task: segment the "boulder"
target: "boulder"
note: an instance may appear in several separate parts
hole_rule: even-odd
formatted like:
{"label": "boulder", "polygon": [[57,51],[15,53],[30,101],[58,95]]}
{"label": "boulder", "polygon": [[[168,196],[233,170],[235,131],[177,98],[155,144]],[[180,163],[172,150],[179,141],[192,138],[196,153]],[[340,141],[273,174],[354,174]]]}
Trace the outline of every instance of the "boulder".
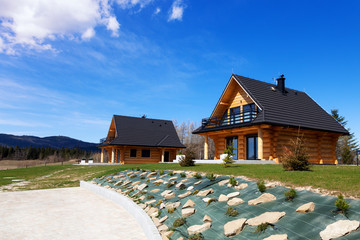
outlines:
{"label": "boulder", "polygon": [[184,179],[180,181],[183,183],[187,181],[188,181],[188,179]]}
{"label": "boulder", "polygon": [[231,199],[226,203],[230,206],[234,206],[244,203],[244,201],[240,198],[233,198]]}
{"label": "boulder", "polygon": [[219,202],[223,202],[228,201],[229,198],[225,195],[224,194],[220,194],[219,198],[218,199]]}
{"label": "boulder", "polygon": [[185,208],[187,209],[182,209],[182,216],[185,217],[186,217],[190,216],[195,213],[195,209],[193,208]]}
{"label": "boulder", "polygon": [[303,213],[313,212],[315,208],[315,206],[314,202],[311,202],[307,203],[303,205],[296,209],[296,212]]}
{"label": "boulder", "polygon": [[144,172],[139,175],[142,176],[143,176],[147,174],[147,172]]}
{"label": "boulder", "polygon": [[192,235],[200,233],[210,228],[211,227],[211,223],[210,222],[206,222],[208,223],[205,223],[201,225],[196,225],[190,226],[187,230],[189,235]]}
{"label": "boulder", "polygon": [[195,206],[195,202],[193,202],[193,201],[189,199],[183,206],[182,209],[184,209],[190,207],[194,207]]}
{"label": "boulder", "polygon": [[328,240],[340,237],[352,232],[358,229],[360,225],[360,222],[355,220],[351,221],[352,220],[340,220],[327,226],[324,230],[320,232],[320,235],[321,239],[326,240]]}
{"label": "boulder", "polygon": [[202,197],[204,197],[208,195],[209,194],[214,192],[213,189],[206,189],[208,190],[203,190],[197,193],[197,196]]}
{"label": "boulder", "polygon": [[160,219],[159,220],[160,223],[162,223],[169,218],[167,217],[169,216],[165,216]]}
{"label": "boulder", "polygon": [[160,195],[164,197],[166,195],[173,192],[171,191],[173,190],[167,190],[163,191]]}
{"label": "boulder", "polygon": [[171,199],[176,197],[176,194],[173,192],[166,194],[163,196],[165,199]]}
{"label": "boulder", "polygon": [[252,200],[250,200],[248,201],[248,205],[257,205],[259,204],[268,202],[276,200],[276,197],[273,195],[269,193],[265,193],[263,194],[257,198]]}
{"label": "boulder", "polygon": [[186,187],[186,185],[180,182],[181,183],[176,184],[176,188],[183,189],[187,188]]}
{"label": "boulder", "polygon": [[154,193],[155,193],[161,190],[159,189],[154,189],[149,192]]}
{"label": "boulder", "polygon": [[139,197],[139,200],[143,201],[145,198],[144,194],[143,196]]}
{"label": "boulder", "polygon": [[164,182],[164,180],[163,179],[159,179],[153,182],[155,184],[159,184]]}
{"label": "boulder", "polygon": [[157,208],[153,207],[149,208],[149,210],[147,212],[148,215],[151,216],[156,213],[157,214],[159,210]]}
{"label": "boulder", "polygon": [[234,236],[238,234],[242,231],[246,221],[245,217],[240,219],[234,220],[229,222],[224,225],[224,232],[225,236],[230,237],[230,236]]}
{"label": "boulder", "polygon": [[265,185],[267,189],[276,187],[277,186],[276,183],[272,182],[268,182],[270,183],[266,183]]}
{"label": "boulder", "polygon": [[205,203],[209,203],[207,202],[212,198],[206,197],[202,199]]}
{"label": "boulder", "polygon": [[207,215],[206,214],[203,218],[203,222],[212,222],[212,219]]}
{"label": "boulder", "polygon": [[195,188],[194,187],[194,186],[190,186],[186,189],[189,191],[190,191]]}
{"label": "boulder", "polygon": [[261,224],[266,223],[274,224],[281,218],[287,214],[284,212],[266,212],[258,216],[247,220],[246,224],[253,226],[257,226]]}
{"label": "boulder", "polygon": [[249,186],[248,185],[247,183],[243,183],[237,186],[235,186],[235,189],[240,190],[244,189]]}
{"label": "boulder", "polygon": [[159,232],[163,232],[168,230],[169,229],[168,226],[167,226],[164,224],[160,225],[158,228]]}
{"label": "boulder", "polygon": [[155,172],[151,172],[145,177],[148,178],[154,176],[158,173]]}
{"label": "boulder", "polygon": [[156,179],[156,177],[151,177],[153,178],[149,178],[149,181],[152,181]]}
{"label": "boulder", "polygon": [[170,180],[167,181],[171,181],[177,179],[179,177],[174,176],[176,177],[172,177],[168,179]]}
{"label": "boulder", "polygon": [[158,218],[155,217],[153,218],[152,219],[156,227],[159,227],[161,224]]}
{"label": "boulder", "polygon": [[178,195],[179,198],[184,198],[192,194],[191,193],[189,190],[188,192]]}
{"label": "boulder", "polygon": [[170,239],[168,238],[172,236],[171,235],[175,232],[173,231],[163,231],[161,235],[163,239]]}
{"label": "boulder", "polygon": [[146,202],[144,203],[148,205],[154,203],[157,201],[154,199]]}
{"label": "boulder", "polygon": [[165,206],[166,209],[170,209],[171,208],[175,209],[181,205],[181,203],[179,202],[176,202],[172,203],[167,203]]}
{"label": "boulder", "polygon": [[229,179],[225,180],[223,180],[218,183],[220,185],[218,186],[223,186],[229,183]]}
{"label": "boulder", "polygon": [[141,191],[147,187],[148,187],[148,185],[144,183],[140,185],[136,188],[140,191]]}
{"label": "boulder", "polygon": [[194,185],[198,185],[198,184],[202,183],[202,180],[200,180],[196,182],[195,181]]}
{"label": "boulder", "polygon": [[138,181],[134,182],[130,185],[132,186],[139,185],[137,184],[141,183],[141,181]]}
{"label": "boulder", "polygon": [[126,180],[123,184],[123,186],[126,186],[132,182],[128,180]]}
{"label": "boulder", "polygon": [[239,196],[241,194],[238,192],[234,192],[227,194],[227,196],[229,199],[235,197]]}
{"label": "boulder", "polygon": [[275,234],[277,235],[272,235],[268,237],[263,239],[264,240],[288,240],[288,238],[287,234]]}

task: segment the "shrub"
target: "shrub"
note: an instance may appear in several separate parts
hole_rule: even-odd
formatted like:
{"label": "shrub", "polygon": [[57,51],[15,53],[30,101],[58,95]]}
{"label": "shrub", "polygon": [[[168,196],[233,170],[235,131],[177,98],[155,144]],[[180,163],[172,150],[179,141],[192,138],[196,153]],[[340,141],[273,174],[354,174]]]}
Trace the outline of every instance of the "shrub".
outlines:
{"label": "shrub", "polygon": [[155,204],[155,207],[160,206],[163,202],[164,201],[160,200]]}
{"label": "shrub", "polygon": [[226,211],[225,215],[233,217],[237,216],[239,213],[237,210],[231,207],[228,207]]}
{"label": "shrub", "polygon": [[145,169],[141,169],[142,173],[143,172],[147,171]]}
{"label": "shrub", "polygon": [[186,189],[186,185],[182,184],[181,184],[179,188],[179,190],[183,190]]}
{"label": "shrub", "polygon": [[214,181],[216,178],[213,173],[209,174],[205,177],[207,178],[211,181]]}
{"label": "shrub", "polygon": [[282,165],[285,170],[290,171],[305,171],[310,170],[309,161],[308,163],[309,156],[306,151],[304,144],[303,137],[298,135],[295,139],[291,139],[289,147],[284,146],[283,148],[284,150],[282,156]]}
{"label": "shrub", "polygon": [[158,216],[159,218],[162,212],[159,208],[156,218],[157,217],[158,219]]}
{"label": "shrub", "polygon": [[286,198],[287,201],[291,201],[295,198],[297,194],[296,190],[291,188],[289,191],[284,192],[284,194]]}
{"label": "shrub", "polygon": [[153,169],[150,170],[151,172],[155,172],[155,170]]}
{"label": "shrub", "polygon": [[174,172],[168,172],[169,177],[170,176],[173,176],[174,174]]}
{"label": "shrub", "polygon": [[169,208],[168,207],[167,212],[170,214],[174,213],[175,209],[173,208]]}
{"label": "shrub", "polygon": [[160,170],[162,171],[159,171],[159,175],[164,175],[164,170]]}
{"label": "shrub", "polygon": [[130,175],[130,178],[135,178],[136,176],[137,175],[134,174]]}
{"label": "shrub", "polygon": [[140,171],[140,168],[138,167],[136,167],[136,171]]}
{"label": "shrub", "polygon": [[258,225],[255,231],[255,232],[260,234],[261,233],[265,232],[266,229],[270,226],[271,226],[270,224],[266,222],[267,223],[263,223],[259,225]]}
{"label": "shrub", "polygon": [[350,206],[351,205],[347,203],[344,199],[343,195],[341,193],[339,196],[338,194],[338,199],[335,203],[335,205],[337,208],[337,212],[341,213],[345,215],[346,214],[348,209]]}
{"label": "shrub", "polygon": [[176,183],[176,181],[171,182],[167,183],[166,187],[169,188],[175,185]]}
{"label": "shrub", "polygon": [[209,199],[206,205],[207,206],[212,202],[216,202],[216,199],[214,198],[210,198],[212,199]]}
{"label": "shrub", "polygon": [[239,183],[237,181],[234,177],[230,177],[229,182],[230,185],[234,187],[235,186]]}
{"label": "shrub", "polygon": [[192,195],[197,195],[195,194],[199,193],[199,190],[195,190]]}
{"label": "shrub", "polygon": [[264,193],[266,189],[266,187],[264,183],[264,181],[260,180],[262,181],[258,181],[257,183],[258,189],[261,193]]}
{"label": "shrub", "polygon": [[173,224],[173,227],[176,228],[181,226],[185,224],[186,223],[186,219],[184,218],[179,218],[175,220]]}
{"label": "shrub", "polygon": [[149,200],[154,198],[154,195],[148,195],[146,198]]}
{"label": "shrub", "polygon": [[187,177],[186,176],[186,174],[184,173],[180,173],[180,177],[183,178]]}
{"label": "shrub", "polygon": [[189,236],[189,238],[187,239],[192,240],[203,240],[204,238],[202,234],[201,233],[197,233],[197,234]]}
{"label": "shrub", "polygon": [[140,179],[145,179],[145,176],[141,176]]}
{"label": "shrub", "polygon": [[195,156],[194,152],[190,151],[192,150],[186,149],[185,154],[184,152],[185,157],[184,157],[179,161],[179,165],[182,167],[196,166],[195,165],[195,161],[194,163]]}
{"label": "shrub", "polygon": [[162,184],[161,182],[158,182],[154,183],[154,185],[158,186]]}
{"label": "shrub", "polygon": [[147,179],[146,182],[150,182],[150,179]]}
{"label": "shrub", "polygon": [[202,175],[198,173],[197,172],[194,176],[194,178],[199,179],[203,178],[202,177]]}
{"label": "shrub", "polygon": [[227,155],[223,160],[223,165],[224,167],[228,167],[229,165],[230,164],[234,162],[233,158],[234,152],[233,154],[234,148],[234,147],[230,145],[228,145],[224,152],[224,154],[228,154]]}

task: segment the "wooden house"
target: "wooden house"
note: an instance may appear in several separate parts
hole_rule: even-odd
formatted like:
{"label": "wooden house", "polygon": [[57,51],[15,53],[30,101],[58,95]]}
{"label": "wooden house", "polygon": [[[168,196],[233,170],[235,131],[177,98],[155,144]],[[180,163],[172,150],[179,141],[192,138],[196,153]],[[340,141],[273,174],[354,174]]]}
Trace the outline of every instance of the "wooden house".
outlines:
{"label": "wooden house", "polygon": [[101,162],[104,162],[104,155],[106,151],[108,155],[109,163],[136,164],[166,162],[171,162],[175,159],[177,150],[185,147],[180,141],[172,121],[156,119],[142,118],[124,116],[114,115],[112,119],[108,133],[106,138],[100,140],[100,145],[98,146],[101,150]]}
{"label": "wooden house", "polygon": [[289,145],[290,140],[296,138],[299,132],[303,137],[307,151],[310,157],[309,161],[314,164],[336,164],[336,146],[338,137],[349,132],[305,93],[285,87],[285,79],[283,75],[277,79],[276,85],[236,75],[232,75],[210,117],[202,120],[202,125],[192,133],[205,136],[204,158],[208,160],[208,142],[209,138],[213,139],[215,146],[215,159],[220,159],[220,154],[222,154],[228,145],[232,145],[234,149],[234,159],[243,160],[270,160],[281,161],[281,156],[285,146]]}

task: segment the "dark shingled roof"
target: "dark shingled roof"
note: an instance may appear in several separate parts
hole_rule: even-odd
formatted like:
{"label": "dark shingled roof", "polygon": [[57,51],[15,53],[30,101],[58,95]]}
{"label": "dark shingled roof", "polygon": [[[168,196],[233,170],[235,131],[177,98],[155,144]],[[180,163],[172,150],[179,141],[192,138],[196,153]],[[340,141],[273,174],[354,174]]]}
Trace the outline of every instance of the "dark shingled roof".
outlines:
{"label": "dark shingled roof", "polygon": [[180,141],[172,121],[156,119],[143,118],[124,116],[114,115],[115,126],[116,128],[117,136],[114,140],[104,145],[115,145],[138,146],[159,147],[163,147],[186,148]]}
{"label": "dark shingled roof", "polygon": [[[284,94],[276,88],[276,85],[237,75],[232,75],[236,80],[259,106],[262,110],[250,124],[268,124],[285,126],[333,132],[344,134],[348,134],[348,131],[323,109],[311,98],[306,93],[288,88],[285,88],[287,94]],[[198,133],[217,130],[220,129],[201,129],[201,127],[194,131],[194,133]],[[233,125],[233,127],[238,127],[240,126]],[[275,87],[276,91],[272,91]]]}

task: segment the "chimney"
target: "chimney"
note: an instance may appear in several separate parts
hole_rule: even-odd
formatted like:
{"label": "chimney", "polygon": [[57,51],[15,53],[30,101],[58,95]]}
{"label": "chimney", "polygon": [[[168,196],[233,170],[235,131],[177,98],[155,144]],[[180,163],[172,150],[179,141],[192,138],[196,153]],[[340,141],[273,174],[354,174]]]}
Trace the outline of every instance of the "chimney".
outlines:
{"label": "chimney", "polygon": [[281,75],[280,76],[280,77],[275,80],[277,80],[277,84],[276,88],[283,93],[286,93],[285,88],[285,79],[283,74]]}

